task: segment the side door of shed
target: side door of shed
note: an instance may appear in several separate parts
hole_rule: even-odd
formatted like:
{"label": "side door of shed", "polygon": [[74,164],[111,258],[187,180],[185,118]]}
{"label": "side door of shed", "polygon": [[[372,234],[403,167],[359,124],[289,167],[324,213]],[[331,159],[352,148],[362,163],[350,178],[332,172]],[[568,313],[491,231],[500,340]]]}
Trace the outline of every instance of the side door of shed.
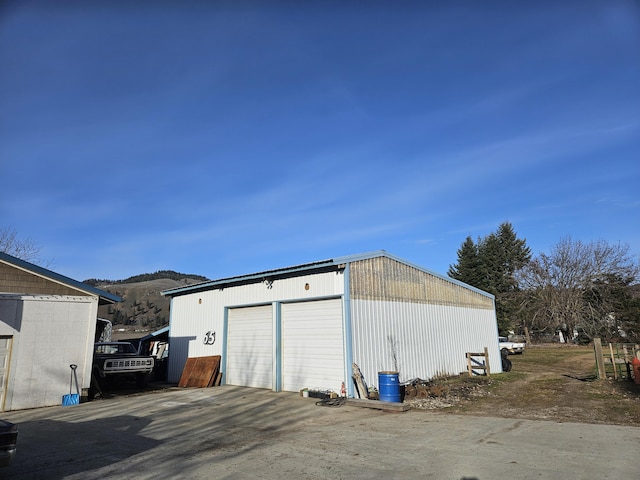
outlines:
{"label": "side door of shed", "polygon": [[342,299],[334,299],[282,304],[282,388],[286,391],[298,391],[303,388],[333,389],[339,393],[341,385],[345,380],[345,368],[344,361]]}
{"label": "side door of shed", "polygon": [[248,307],[230,309],[228,315],[227,344],[226,383],[232,385],[271,389],[273,384],[273,318],[271,305]]}
{"label": "side door of shed", "polygon": [[8,379],[12,342],[13,338],[10,336],[0,336],[0,411],[4,411],[6,395],[7,393]]}

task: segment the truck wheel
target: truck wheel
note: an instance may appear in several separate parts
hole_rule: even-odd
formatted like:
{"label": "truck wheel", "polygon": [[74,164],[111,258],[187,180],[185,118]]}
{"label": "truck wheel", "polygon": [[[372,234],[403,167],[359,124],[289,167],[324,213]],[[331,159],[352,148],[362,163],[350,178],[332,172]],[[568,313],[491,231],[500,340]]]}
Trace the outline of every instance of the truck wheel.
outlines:
{"label": "truck wheel", "polygon": [[140,373],[136,374],[136,381],[138,386],[147,386],[149,382],[151,377],[151,373]]}
{"label": "truck wheel", "polygon": [[89,399],[102,398],[103,395],[102,390],[103,385],[100,379],[99,371],[97,369],[93,369],[92,372],[90,385],[89,392]]}

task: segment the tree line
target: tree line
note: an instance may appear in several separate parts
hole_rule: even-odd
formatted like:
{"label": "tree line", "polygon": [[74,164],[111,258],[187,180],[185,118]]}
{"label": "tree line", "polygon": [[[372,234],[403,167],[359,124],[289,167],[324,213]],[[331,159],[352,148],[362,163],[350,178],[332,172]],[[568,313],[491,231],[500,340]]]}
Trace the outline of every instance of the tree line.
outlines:
{"label": "tree line", "polygon": [[90,279],[83,282],[94,286],[101,285],[108,285],[135,283],[160,279],[169,279],[178,281],[186,279],[191,279],[204,282],[210,280],[206,277],[198,275],[181,273],[170,270],[160,270],[153,273],[148,273],[135,275],[123,280]]}
{"label": "tree line", "polygon": [[511,223],[505,221],[496,231],[474,241],[469,235],[457,251],[457,262],[449,267],[448,276],[495,295],[498,329],[503,334],[527,331],[535,337],[542,338],[562,333],[564,338],[588,341],[597,336],[606,341],[640,342],[640,265],[626,244],[611,244],[603,240],[587,243],[568,237],[563,238],[547,252],[533,256],[525,240],[518,237]]}
{"label": "tree line", "polygon": [[[564,338],[572,339],[577,335],[587,341],[597,336],[606,341],[640,342],[640,265],[626,244],[612,244],[605,241],[585,242],[568,237],[563,238],[547,252],[533,256],[525,239],[519,238],[510,222],[503,222],[496,231],[474,241],[469,235],[457,251],[457,262],[449,267],[448,276],[495,295],[496,316],[500,333],[527,331],[535,337],[550,337],[562,331]],[[45,264],[40,248],[34,240],[18,238],[16,231],[10,228],[0,228],[0,250],[36,264]],[[179,280],[187,278],[204,281],[209,279],[198,275],[188,275],[168,270],[139,275],[120,281],[89,279],[84,282],[95,285],[104,284],[133,283],[164,278]]]}

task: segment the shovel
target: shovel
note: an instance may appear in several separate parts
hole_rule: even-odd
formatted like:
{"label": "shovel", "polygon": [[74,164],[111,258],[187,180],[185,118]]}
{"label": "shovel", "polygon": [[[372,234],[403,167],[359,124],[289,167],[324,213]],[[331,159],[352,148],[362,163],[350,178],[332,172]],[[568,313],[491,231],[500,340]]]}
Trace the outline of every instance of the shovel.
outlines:
{"label": "shovel", "polygon": [[[76,372],[77,366],[78,365],[72,364],[70,366],[71,370],[70,387],[70,393],[63,395],[62,400],[62,406],[66,406],[77,405],[80,403],[80,397],[78,384]],[[75,380],[76,394],[72,393],[72,388],[73,380]]]}

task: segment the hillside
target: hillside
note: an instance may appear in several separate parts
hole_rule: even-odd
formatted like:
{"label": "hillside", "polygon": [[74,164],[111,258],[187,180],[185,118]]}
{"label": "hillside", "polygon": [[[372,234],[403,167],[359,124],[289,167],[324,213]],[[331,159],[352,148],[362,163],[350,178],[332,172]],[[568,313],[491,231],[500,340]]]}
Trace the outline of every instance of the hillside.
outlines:
{"label": "hillside", "polygon": [[98,317],[111,321],[114,327],[123,326],[131,330],[142,331],[153,331],[168,325],[170,300],[161,295],[161,291],[207,281],[206,277],[196,275],[182,274],[171,271],[161,271],[153,274],[144,274],[117,281],[89,279],[84,282],[121,297],[123,301],[117,304],[99,307],[98,312]]}

